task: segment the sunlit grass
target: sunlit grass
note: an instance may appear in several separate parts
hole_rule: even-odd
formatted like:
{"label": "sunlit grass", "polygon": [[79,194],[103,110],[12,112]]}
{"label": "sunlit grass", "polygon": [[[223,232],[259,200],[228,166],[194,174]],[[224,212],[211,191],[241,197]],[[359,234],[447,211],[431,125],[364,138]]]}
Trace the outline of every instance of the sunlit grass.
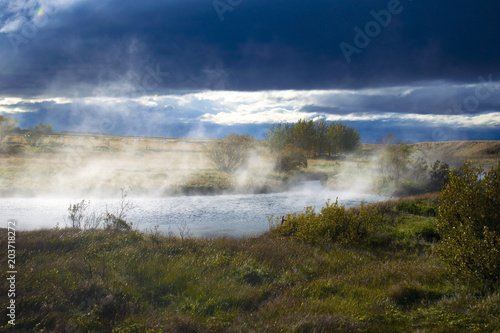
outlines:
{"label": "sunlit grass", "polygon": [[[397,210],[403,201],[429,205],[435,200],[432,195],[373,205],[384,217],[385,227],[379,236],[387,241],[382,245],[368,241],[354,246],[342,246],[337,243],[310,245],[285,237],[275,237],[268,233],[259,237],[245,238],[183,239],[161,235],[153,231],[145,234],[134,231],[126,233],[107,230],[82,231],[69,229],[17,232],[17,256],[19,273],[17,302],[19,311],[16,328],[30,330],[63,331],[66,327],[86,331],[164,332],[205,331],[311,332],[316,331],[377,332],[423,331],[436,332],[494,332],[500,329],[499,293],[479,294],[468,286],[453,280],[433,252],[434,240],[421,237],[421,225],[432,224],[434,217],[413,214]],[[5,245],[5,230],[2,229],[1,247]],[[0,265],[6,264],[3,256]]]}

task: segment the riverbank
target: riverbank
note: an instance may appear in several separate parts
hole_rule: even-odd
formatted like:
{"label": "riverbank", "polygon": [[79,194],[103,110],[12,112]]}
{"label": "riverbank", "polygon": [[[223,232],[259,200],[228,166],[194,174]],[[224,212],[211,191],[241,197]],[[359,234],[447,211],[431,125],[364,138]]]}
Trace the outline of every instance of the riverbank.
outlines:
{"label": "riverbank", "polygon": [[[267,233],[259,237],[198,239],[163,236],[153,229],[146,233],[104,230],[82,231],[71,229],[57,229],[16,232],[16,267],[20,273],[16,282],[16,331],[170,332],[229,332],[248,331],[271,332],[281,331],[296,332],[328,331],[351,332],[452,332],[495,332],[500,329],[499,292],[482,292],[453,279],[432,251],[437,238],[432,208],[436,203],[436,195],[379,203],[374,206],[383,216],[384,227],[376,236],[354,247],[328,243],[311,245]],[[6,229],[1,229],[0,247],[6,248]],[[1,256],[0,265],[6,267],[7,256]],[[2,307],[1,316],[6,319],[6,307]],[[1,285],[4,291],[8,282],[3,278]],[[0,300],[5,305],[6,295],[2,294]]]}

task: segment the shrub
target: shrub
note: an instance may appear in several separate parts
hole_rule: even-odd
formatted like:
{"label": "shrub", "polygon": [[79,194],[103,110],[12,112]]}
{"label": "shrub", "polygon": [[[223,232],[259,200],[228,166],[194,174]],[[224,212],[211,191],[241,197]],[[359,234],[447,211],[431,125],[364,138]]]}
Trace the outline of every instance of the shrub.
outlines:
{"label": "shrub", "polygon": [[406,212],[411,214],[425,216],[435,216],[436,210],[435,206],[429,205],[424,204],[426,203],[421,203],[413,201],[402,201],[404,202],[400,202],[397,206],[397,210],[400,211]]}
{"label": "shrub", "polygon": [[104,223],[107,229],[110,229],[122,231],[129,231],[132,229],[132,225],[123,219],[117,217],[113,214],[109,213],[107,213],[105,218],[104,219]]}
{"label": "shrub", "polygon": [[467,279],[478,280],[489,283],[499,282],[500,272],[500,212],[499,208],[500,198],[500,161],[497,167],[485,174],[481,168],[474,167],[467,161],[457,174],[450,174],[449,182],[442,192],[440,198],[440,204],[438,208],[438,230],[441,235],[442,240],[438,248],[438,252],[444,262],[448,264],[450,271],[459,277]]}
{"label": "shrub", "polygon": [[128,192],[125,188],[121,188],[121,197],[118,207],[113,214],[108,211],[106,206],[106,213],[99,213],[95,211],[90,212],[86,211],[90,208],[90,201],[83,200],[76,204],[69,204],[67,220],[65,217],[66,225],[69,227],[83,230],[96,229],[103,227],[107,229],[110,229],[122,231],[130,231],[132,228],[132,222],[128,223],[125,219],[127,213],[135,208],[131,201],[127,199]]}
{"label": "shrub", "polygon": [[413,228],[413,233],[414,231],[415,236],[422,239],[427,242],[435,242],[440,240],[440,236],[435,224],[431,222],[430,222],[419,224]]}
{"label": "shrub", "polygon": [[255,141],[253,137],[244,135],[238,135],[234,133],[224,139],[211,142],[204,150],[204,152],[218,170],[230,173],[234,171],[238,168],[244,165],[247,161],[250,151],[254,145]]}
{"label": "shrub", "polygon": [[430,174],[430,178],[431,182],[428,188],[432,191],[439,191],[449,182],[450,167],[447,163],[443,163],[438,160],[431,166]]}
{"label": "shrub", "polygon": [[26,134],[25,137],[28,144],[29,145],[33,147],[37,147],[43,140],[45,136],[52,134],[52,126],[53,125],[40,123],[36,126],[28,129]]}
{"label": "shrub", "polygon": [[88,214],[87,210],[90,206],[90,201],[83,200],[79,203],[75,204],[70,204],[68,211],[68,220],[65,219],[68,227],[85,230],[92,229],[96,229],[100,227],[103,220],[105,218],[103,214],[100,214],[94,211],[89,213]]}
{"label": "shrub", "polygon": [[346,245],[360,243],[379,229],[382,221],[382,216],[376,212],[375,207],[365,206],[355,209],[356,208],[347,209],[336,201],[333,205],[328,202],[321,210],[321,214],[317,214],[313,207],[307,207],[305,211],[300,213],[288,214],[284,222],[281,225],[275,224],[271,231],[275,235],[288,237],[312,244],[316,244],[324,242],[332,242]]}
{"label": "shrub", "polygon": [[1,115],[0,116],[0,143],[11,133],[13,132],[18,122],[18,120],[17,119],[13,119],[9,116],[5,117]]}
{"label": "shrub", "polygon": [[68,217],[70,225],[69,224],[70,227],[80,229],[83,225],[83,221],[85,216],[85,212],[89,206],[89,203],[85,202],[85,200],[83,200],[79,203],[75,204],[70,204],[69,208],[68,209]]}
{"label": "shrub", "polygon": [[307,167],[307,162],[306,151],[302,149],[294,147],[294,146],[289,144],[285,148],[278,156],[276,160],[274,169],[279,173],[287,173]]}
{"label": "shrub", "polygon": [[396,190],[393,192],[393,196],[399,197],[412,196],[421,194],[425,193],[425,189],[424,189],[423,185],[420,184],[414,181],[412,181],[407,180],[399,183]]}

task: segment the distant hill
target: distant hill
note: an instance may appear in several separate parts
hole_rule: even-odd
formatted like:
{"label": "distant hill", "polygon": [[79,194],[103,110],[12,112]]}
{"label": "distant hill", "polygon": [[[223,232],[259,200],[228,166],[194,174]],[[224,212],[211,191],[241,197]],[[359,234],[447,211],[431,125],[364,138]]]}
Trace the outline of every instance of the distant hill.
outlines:
{"label": "distant hill", "polygon": [[[416,153],[421,155],[428,163],[432,163],[437,160],[448,163],[453,167],[461,166],[465,160],[471,160],[474,164],[483,166],[486,170],[496,165],[500,159],[500,141],[448,141],[446,142],[429,142],[415,143]],[[366,144],[365,149],[369,151],[373,151],[382,147],[378,144]]]}
{"label": "distant hill", "polygon": [[415,144],[416,149],[422,152],[429,162],[437,160],[444,161],[452,166],[460,166],[466,159],[471,160],[476,164],[478,164],[488,168],[498,163],[500,159],[500,141],[452,141],[448,142],[428,142]]}

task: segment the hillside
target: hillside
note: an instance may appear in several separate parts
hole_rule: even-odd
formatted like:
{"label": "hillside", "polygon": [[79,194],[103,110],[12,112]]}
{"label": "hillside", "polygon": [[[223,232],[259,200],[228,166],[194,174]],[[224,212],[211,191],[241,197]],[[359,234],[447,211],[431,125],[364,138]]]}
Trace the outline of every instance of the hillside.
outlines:
{"label": "hillside", "polygon": [[428,142],[415,144],[416,148],[422,152],[427,158],[427,160],[431,161],[439,159],[448,163],[452,166],[460,166],[465,159],[470,159],[476,163],[486,167],[490,167],[500,159],[500,141],[451,141],[449,142]]}
{"label": "hillside", "polygon": [[[448,141],[444,142],[429,142],[415,143],[416,153],[419,154],[430,163],[439,160],[447,163],[454,168],[462,165],[464,160],[471,160],[474,164],[483,166],[488,169],[495,165],[500,158],[500,141]],[[382,144],[364,144],[365,151],[375,151],[381,148]]]}

